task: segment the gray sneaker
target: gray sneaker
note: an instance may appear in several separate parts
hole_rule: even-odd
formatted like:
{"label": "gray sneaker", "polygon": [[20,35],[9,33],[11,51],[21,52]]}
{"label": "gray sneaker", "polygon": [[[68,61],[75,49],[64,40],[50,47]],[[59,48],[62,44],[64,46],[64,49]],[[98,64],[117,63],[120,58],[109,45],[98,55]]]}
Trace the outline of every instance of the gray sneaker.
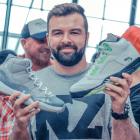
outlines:
{"label": "gray sneaker", "polygon": [[[132,64],[129,66],[135,65],[135,62],[138,57],[139,59],[139,54],[138,52],[132,44],[128,41],[127,41],[123,38],[116,42],[106,42],[106,41],[101,44],[101,49],[99,57],[95,60],[95,62],[85,76],[80,81],[75,84],[70,88],[70,92],[73,98],[77,98],[82,97],[89,94],[91,93],[89,92],[96,93],[99,91],[102,91],[104,87],[103,85],[106,78],[118,72],[122,70],[127,66],[130,64]],[[134,71],[138,68],[136,67],[135,67]],[[94,92],[95,91],[97,92]]]}
{"label": "gray sneaker", "polygon": [[0,92],[1,92],[6,95],[10,95],[15,92],[19,91],[21,92],[21,96],[24,94],[31,94],[31,98],[24,103],[27,105],[28,105],[32,103],[34,101],[39,101],[39,105],[41,110],[43,110],[51,112],[56,112],[58,113],[64,111],[65,107],[65,106],[64,102],[49,91],[47,87],[43,85],[43,84],[33,73],[31,69],[32,65],[31,61],[28,59],[21,58],[13,56],[8,56],[8,57],[2,65],[0,65]]}

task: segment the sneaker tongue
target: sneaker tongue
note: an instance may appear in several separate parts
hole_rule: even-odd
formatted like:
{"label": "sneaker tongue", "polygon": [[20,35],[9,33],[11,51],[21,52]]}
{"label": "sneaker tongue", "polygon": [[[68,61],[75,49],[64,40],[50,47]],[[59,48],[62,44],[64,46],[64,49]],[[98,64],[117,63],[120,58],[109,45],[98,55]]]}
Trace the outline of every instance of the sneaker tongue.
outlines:
{"label": "sneaker tongue", "polygon": [[5,62],[12,58],[14,58],[18,57],[11,54],[10,54],[6,57]]}
{"label": "sneaker tongue", "polygon": [[119,39],[119,37],[111,33],[108,33],[107,36],[108,37],[104,40],[112,42],[117,42]]}
{"label": "sneaker tongue", "polygon": [[9,59],[9,65],[11,72],[15,72],[13,73],[17,72],[24,71],[28,68],[31,68],[32,66],[32,64],[30,60],[25,58],[16,57],[14,60],[13,58]]}

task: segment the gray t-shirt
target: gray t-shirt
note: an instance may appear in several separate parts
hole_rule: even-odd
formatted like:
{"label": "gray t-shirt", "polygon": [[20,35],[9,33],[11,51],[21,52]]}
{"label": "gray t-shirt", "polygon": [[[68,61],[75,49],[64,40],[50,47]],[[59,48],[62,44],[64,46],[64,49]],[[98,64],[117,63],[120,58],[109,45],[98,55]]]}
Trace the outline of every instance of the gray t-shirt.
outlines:
{"label": "gray t-shirt", "polygon": [[[36,73],[38,77],[42,80],[53,93],[54,94],[61,98],[66,104],[66,108],[64,112],[58,114],[44,111],[39,112],[32,120],[31,122],[31,126],[32,136],[34,140],[87,140],[91,139],[92,140],[110,140],[111,127],[110,126],[111,114],[110,116],[111,105],[111,101],[109,96],[103,93],[86,96],[82,98],[74,99],[72,99],[69,90],[72,85],[73,84],[80,80],[85,74],[88,69],[86,69],[77,74],[73,75],[63,75],[59,73],[57,73],[53,70],[52,66],[50,66]],[[132,114],[130,114],[133,123],[136,127]]]}

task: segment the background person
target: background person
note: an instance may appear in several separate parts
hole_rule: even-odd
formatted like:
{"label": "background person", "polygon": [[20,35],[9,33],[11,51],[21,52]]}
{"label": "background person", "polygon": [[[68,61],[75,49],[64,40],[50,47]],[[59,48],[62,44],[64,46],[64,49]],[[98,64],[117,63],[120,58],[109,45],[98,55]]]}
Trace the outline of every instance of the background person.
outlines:
{"label": "background person", "polygon": [[47,31],[46,27],[47,23],[42,19],[36,19],[31,21],[26,24],[25,25],[22,30],[21,35],[21,43],[23,48],[25,52],[25,54],[21,56],[23,57],[31,59],[32,63],[32,70],[35,71],[39,70],[47,66],[51,65],[52,60],[51,59],[51,53],[49,47],[48,48],[46,37]]}
{"label": "background person", "polygon": [[[39,18],[31,21],[26,24],[25,25],[22,30],[21,35],[21,43],[25,53],[24,55],[20,55],[20,57],[27,58],[31,59],[32,63],[32,70],[35,71],[39,70],[52,64],[51,60],[50,59],[51,54],[50,50],[47,45],[46,36],[47,32],[46,27],[46,23],[44,20]],[[0,94],[0,135],[0,139],[8,140],[8,137],[11,131],[13,125],[14,115],[12,107],[11,100],[15,95],[10,96],[12,97],[6,96],[2,96],[4,95]],[[0,52],[0,64],[2,64],[8,55],[9,54],[16,55],[16,53],[14,51],[10,50],[5,50]],[[18,94],[16,93],[16,95],[20,95]]]}

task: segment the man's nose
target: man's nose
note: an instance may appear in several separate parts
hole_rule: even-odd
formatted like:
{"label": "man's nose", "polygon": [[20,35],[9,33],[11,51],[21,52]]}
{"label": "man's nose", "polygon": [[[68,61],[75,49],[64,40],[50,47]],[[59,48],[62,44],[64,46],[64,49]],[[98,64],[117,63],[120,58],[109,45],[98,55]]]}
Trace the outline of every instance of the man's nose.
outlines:
{"label": "man's nose", "polygon": [[66,44],[70,44],[72,42],[70,37],[69,34],[64,34],[62,40],[61,39],[62,43]]}

